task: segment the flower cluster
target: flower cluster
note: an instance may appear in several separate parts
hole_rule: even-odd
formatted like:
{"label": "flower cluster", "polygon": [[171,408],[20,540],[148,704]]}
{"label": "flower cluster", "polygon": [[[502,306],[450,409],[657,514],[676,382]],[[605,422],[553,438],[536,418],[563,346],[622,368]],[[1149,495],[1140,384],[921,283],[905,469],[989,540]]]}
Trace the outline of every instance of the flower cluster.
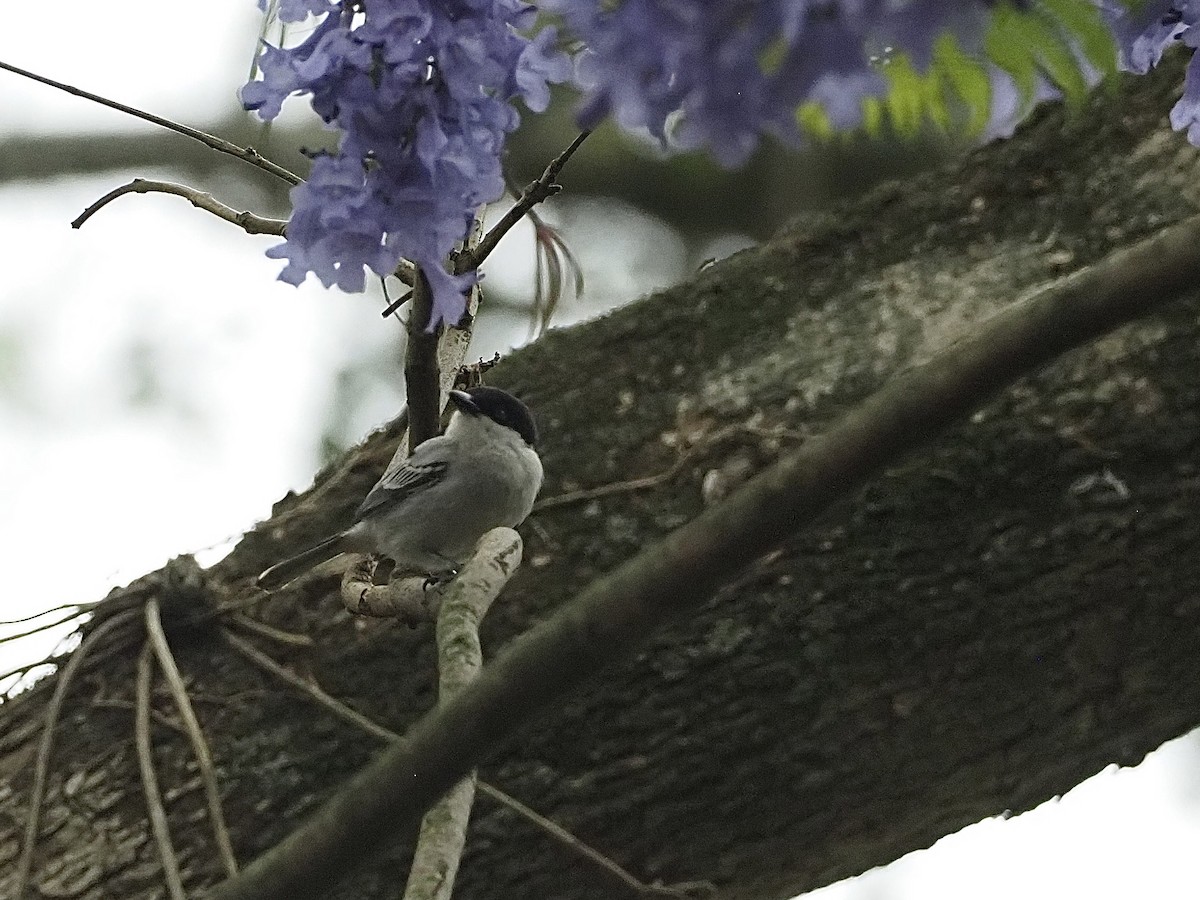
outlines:
{"label": "flower cluster", "polygon": [[[1139,5],[1128,5],[1120,0],[1103,0],[1104,7],[1118,41],[1124,68],[1142,75],[1158,63],[1166,46],[1179,41],[1194,51],[1200,44],[1200,0],[1145,0]],[[1173,128],[1187,131],[1188,139],[1193,145],[1200,145],[1200,55],[1193,54],[1187,69],[1183,94],[1172,110],[1170,118]]]}
{"label": "flower cluster", "polygon": [[458,322],[465,308],[464,294],[476,275],[453,276],[443,268],[448,255],[467,232],[477,207],[498,198],[505,189],[499,163],[504,141],[520,120],[512,101],[519,97],[535,112],[545,108],[550,97],[547,84],[570,77],[570,60],[556,49],[556,36],[550,28],[530,39],[521,32],[534,26],[535,9],[519,0],[378,0],[366,4],[325,0],[282,0],[278,13],[285,22],[316,16],[316,26],[302,44],[287,49],[265,46],[259,60],[262,78],[241,88],[242,103],[268,120],[276,116],[288,95],[308,94],[315,113],[342,132],[336,152],[316,154],[309,179],[294,189],[286,242],[268,251],[269,256],[288,260],[280,279],[299,285],[311,271],[325,284],[363,291],[366,268],[383,277],[393,272],[402,257],[420,266],[430,284],[434,309],[433,322]]}
{"label": "flower cluster", "polygon": [[[464,235],[477,208],[503,193],[499,161],[507,134],[518,125],[517,98],[537,112],[549,103],[549,84],[573,77],[583,93],[579,122],[589,128],[610,115],[624,128],[642,129],[679,148],[704,148],[728,166],[743,163],[766,133],[798,143],[804,110],[818,110],[828,128],[853,129],[894,92],[900,74],[944,107],[943,86],[936,82],[940,53],[951,90],[957,76],[973,95],[962,98],[984,109],[983,134],[1006,134],[1033,104],[1059,88],[1078,99],[1097,78],[1114,69],[1113,41],[1124,69],[1146,73],[1172,40],[1200,47],[1200,0],[540,0],[583,46],[573,62],[557,48],[553,27],[530,37],[538,10],[520,0],[279,0],[281,19],[317,23],[305,42],[288,49],[265,46],[259,59],[263,78],[242,88],[243,104],[272,119],[288,95],[307,94],[321,119],[342,132],[337,152],[316,155],[309,180],[295,189],[286,242],[268,252],[289,262],[279,277],[298,284],[310,273],[350,291],[363,290],[365,269],[385,276],[404,257],[420,266],[432,286],[435,323],[458,321],[474,274],[455,276],[444,269],[448,254]],[[1200,64],[1194,58],[1171,122],[1200,145]]]}
{"label": "flower cluster", "polygon": [[850,129],[861,124],[865,98],[883,96],[888,90],[880,60],[896,51],[903,52],[918,70],[928,67],[936,40],[950,33],[967,53],[980,50],[995,0],[910,0],[904,4],[889,0],[649,0],[544,0],[542,7],[556,11],[587,47],[578,60],[577,78],[586,95],[580,110],[581,125],[591,126],[610,113],[623,128],[643,128],[665,142],[669,126],[671,142],[683,148],[707,147],[721,162],[733,166],[744,162],[766,131],[792,143],[801,138],[795,111],[808,101],[820,105],[834,130]]}

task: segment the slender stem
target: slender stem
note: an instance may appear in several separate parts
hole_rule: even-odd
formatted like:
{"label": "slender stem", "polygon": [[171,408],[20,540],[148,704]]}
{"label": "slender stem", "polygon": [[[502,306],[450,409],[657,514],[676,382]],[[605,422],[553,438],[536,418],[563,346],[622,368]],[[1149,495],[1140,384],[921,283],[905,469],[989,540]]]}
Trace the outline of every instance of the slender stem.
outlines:
{"label": "slender stem", "polygon": [[45,616],[71,610],[75,611],[68,618],[89,611],[97,606],[99,602],[62,604],[21,618],[0,621],[0,627],[23,624]]}
{"label": "slender stem", "polygon": [[[73,611],[65,614],[60,618],[34,626],[30,626],[17,632],[0,637],[0,644],[29,637],[35,634],[61,626],[85,614],[86,610],[76,609]],[[29,618],[23,621],[30,621]],[[10,623],[0,623],[6,625]]]}
{"label": "slender stem", "polygon": [[231,633],[228,629],[222,629],[223,637],[231,647],[255,665],[301,692],[326,709],[336,717],[383,741],[399,740],[399,735],[380,725],[328,694],[317,684],[303,678],[277,662],[244,639]]}
{"label": "slender stem", "polygon": [[0,60],[0,68],[29,79],[151,123],[193,139],[219,152],[233,156],[270,174],[292,185],[298,185],[304,180],[297,175],[271,161],[252,148],[245,148],[199,130],[112,100],[76,87],[34,73]]}
{"label": "slender stem", "polygon": [[[439,680],[439,702],[448,702],[461,693],[478,675],[483,663],[479,626],[491,605],[520,563],[522,552],[521,538],[512,529],[498,528],[487,533],[480,542],[473,557],[450,585],[440,607],[436,627]],[[476,785],[476,774],[473,770],[451,787],[423,818],[404,896],[405,900],[450,900],[465,841]]]}
{"label": "slender stem", "polygon": [[279,643],[297,647],[311,647],[314,643],[313,639],[307,635],[294,633],[279,629],[239,612],[228,615],[227,624]]}
{"label": "slender stem", "polygon": [[407,346],[405,358],[405,372],[409,426],[408,450],[410,454],[418,445],[439,433],[441,400],[438,360],[438,348],[439,332],[428,327],[432,317],[432,296],[428,281],[419,270],[414,282],[407,326]]}
{"label": "slender stem", "polygon": [[154,654],[150,643],[146,642],[139,657],[137,668],[135,722],[135,743],[144,793],[147,804],[152,833],[157,846],[171,900],[187,900],[183,886],[178,860],[172,844],[167,817],[152,759],[152,741],[150,731],[151,689],[154,661]]}
{"label": "slender stem", "polygon": [[86,208],[70,225],[77,230],[94,214],[109,203],[121,196],[132,193],[164,193],[184,197],[194,206],[238,226],[248,234],[263,234],[283,236],[288,221],[263,217],[247,211],[238,211],[218,201],[210,194],[185,185],[167,182],[135,178],[130,182],[109,192]]}
{"label": "slender stem", "polygon": [[548,165],[539,178],[529,184],[515,203],[482,239],[476,247],[465,251],[458,256],[455,263],[455,273],[460,274],[477,269],[490,254],[505,234],[537,204],[562,190],[557,179],[563,168],[589,135],[591,131],[582,131],[571,144]]}
{"label": "slender stem", "polygon": [[[248,642],[224,629],[223,634],[230,646],[252,663],[308,697],[335,717],[380,740],[389,743],[401,741],[401,735],[375,722],[326,692],[317,683],[302,677],[280,664]],[[641,881],[610,859],[553,821],[541,815],[525,804],[484,780],[477,780],[478,791],[532,823],[565,847],[613,874],[619,880],[640,895],[655,894],[655,887]]]}
{"label": "slender stem", "polygon": [[188,696],[186,687],[171,650],[162,623],[157,599],[151,597],[145,607],[145,622],[150,645],[163,673],[173,700],[196,757],[205,792],[209,815],[221,861],[229,878],[237,873],[238,868],[224,816],[212,757],[201,727]]}
{"label": "slender stem", "polygon": [[118,614],[99,624],[83,640],[60,671],[54,692],[46,708],[45,722],[36,757],[30,804],[21,855],[17,867],[14,896],[21,899],[25,896],[32,867],[33,853],[40,826],[41,811],[44,802],[55,729],[71,684],[89,654],[109,632],[136,617],[132,611]]}

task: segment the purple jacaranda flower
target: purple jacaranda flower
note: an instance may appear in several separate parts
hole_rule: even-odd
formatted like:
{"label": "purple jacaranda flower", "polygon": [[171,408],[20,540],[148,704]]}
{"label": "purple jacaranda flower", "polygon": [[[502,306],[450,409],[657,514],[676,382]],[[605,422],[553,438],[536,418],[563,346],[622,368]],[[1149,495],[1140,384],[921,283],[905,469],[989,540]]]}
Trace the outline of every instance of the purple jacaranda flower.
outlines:
{"label": "purple jacaranda flower", "polygon": [[[1140,74],[1146,73],[1158,63],[1166,47],[1177,42],[1195,51],[1200,45],[1200,0],[1144,0],[1139,4],[1130,4],[1121,0],[1101,0],[1102,10],[1117,39],[1122,68]],[[1170,121],[1175,130],[1186,130],[1189,143],[1200,146],[1200,62],[1194,53],[1186,70],[1183,94],[1171,110]]]}
{"label": "purple jacaranda flower", "polygon": [[260,57],[261,79],[243,86],[242,103],[266,119],[275,118],[288,95],[308,95],[315,113],[342,133],[336,151],[316,156],[308,181],[294,189],[286,243],[269,250],[269,256],[288,260],[280,278],[298,285],[310,271],[324,283],[352,291],[364,290],[366,270],[386,277],[404,258],[421,266],[432,289],[434,312],[430,325],[458,322],[466,308],[463,294],[478,276],[452,276],[442,268],[455,245],[464,238],[479,207],[501,196],[505,186],[499,162],[507,135],[520,123],[514,101],[521,99],[532,109],[544,109],[549,98],[548,83],[566,80],[571,70],[567,56],[556,49],[556,33],[547,29],[531,38],[521,31],[534,25],[535,8],[518,0],[384,0],[363,4],[284,0],[278,14],[288,22],[316,16],[314,28],[300,45],[284,49],[265,46]]}
{"label": "purple jacaranda flower", "polygon": [[[950,34],[965,53],[981,53],[995,0],[647,0],[545,0],[541,5],[558,13],[572,34],[581,38],[588,49],[577,58],[576,82],[584,94],[579,111],[580,124],[589,128],[609,114],[623,127],[644,129],[668,146],[706,149],[730,167],[744,162],[766,133],[794,144],[803,138],[796,119],[797,109],[810,102],[821,106],[832,126],[841,129],[861,125],[864,99],[885,97],[890,87],[881,70],[890,54],[902,53],[919,73],[929,68],[937,40]],[[1029,9],[1029,0],[1013,3],[1018,10]]]}

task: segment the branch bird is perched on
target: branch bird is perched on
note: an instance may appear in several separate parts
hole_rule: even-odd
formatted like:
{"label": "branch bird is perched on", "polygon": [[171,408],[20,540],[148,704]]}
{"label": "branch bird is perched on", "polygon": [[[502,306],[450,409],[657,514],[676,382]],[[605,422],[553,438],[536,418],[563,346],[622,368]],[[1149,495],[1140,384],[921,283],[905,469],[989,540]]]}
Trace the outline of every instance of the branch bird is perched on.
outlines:
{"label": "branch bird is perched on", "polygon": [[379,554],[394,559],[398,570],[424,573],[438,579],[450,577],[469,556],[484,533],[499,526],[516,527],[528,516],[543,481],[543,469],[535,448],[537,432],[531,413],[523,402],[501,389],[480,386],[467,391],[450,391],[449,399],[456,408],[444,434],[421,443],[411,456],[403,457],[403,445],[357,511],[353,526],[308,550],[268,568],[258,577],[258,585],[269,590],[280,587],[318,564],[346,552]]}

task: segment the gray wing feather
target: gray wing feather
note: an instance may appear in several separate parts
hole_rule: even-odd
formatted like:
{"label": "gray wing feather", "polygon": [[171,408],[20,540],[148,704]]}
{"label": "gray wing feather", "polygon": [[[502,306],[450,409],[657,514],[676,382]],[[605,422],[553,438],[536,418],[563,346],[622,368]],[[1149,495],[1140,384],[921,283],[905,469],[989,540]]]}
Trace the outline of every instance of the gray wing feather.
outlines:
{"label": "gray wing feather", "polygon": [[356,514],[356,519],[360,520],[402,502],[412,496],[440,482],[443,478],[448,466],[440,445],[444,438],[433,438],[419,446],[415,453],[397,464],[395,460],[365,498]]}

